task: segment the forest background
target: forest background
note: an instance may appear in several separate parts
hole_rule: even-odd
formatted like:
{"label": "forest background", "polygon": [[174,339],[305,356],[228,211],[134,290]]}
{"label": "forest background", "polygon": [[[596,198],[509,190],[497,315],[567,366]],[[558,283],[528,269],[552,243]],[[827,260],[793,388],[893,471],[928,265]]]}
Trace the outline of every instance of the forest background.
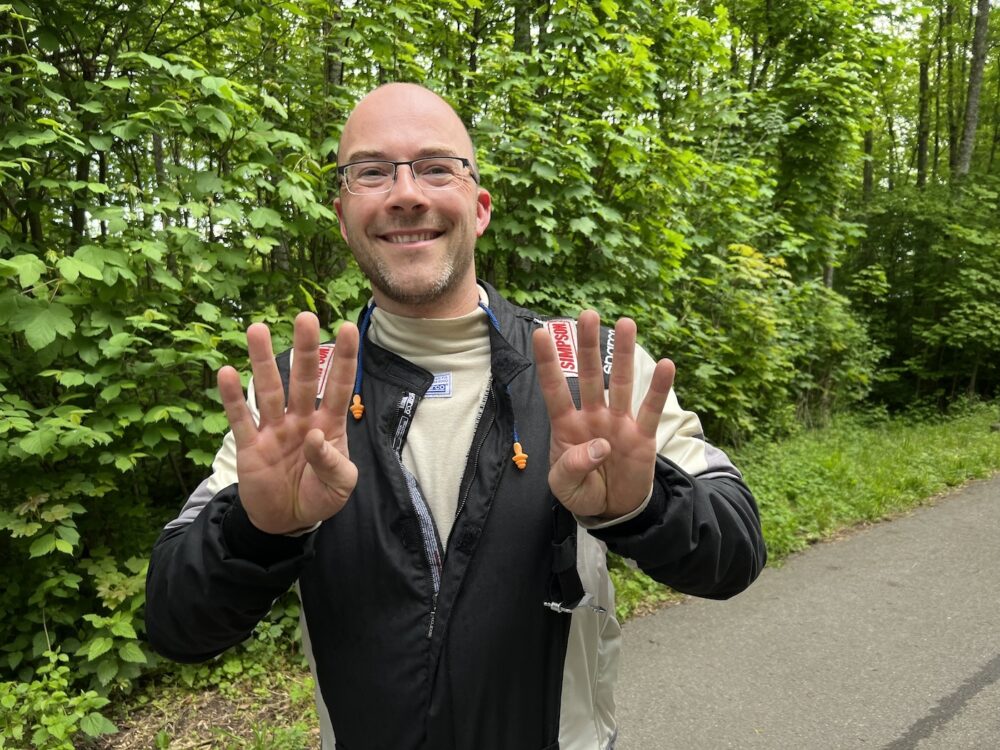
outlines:
{"label": "forest background", "polygon": [[34,743],[59,742],[59,733],[109,731],[101,706],[162,666],[141,640],[146,558],[157,532],[206,473],[225,428],[213,375],[224,362],[244,363],[244,330],[251,321],[266,321],[286,344],[294,312],[312,309],[329,335],[366,301],[366,284],[339,235],[331,205],[339,129],[357,96],[381,82],[423,82],[448,97],[470,129],[496,210],[477,252],[479,274],[516,301],[544,312],[574,313],[584,306],[636,319],[645,348],[676,360],[683,403],[702,414],[710,437],[729,446],[768,440],[817,424],[843,409],[945,409],[957,396],[995,397],[1000,381],[1000,39],[989,0],[727,0],[721,1],[545,0],[360,3],[312,0],[266,3],[241,0],[53,1],[0,4],[0,576],[0,702],[6,711],[38,699],[37,727],[50,707],[76,716],[69,727],[52,719]]}

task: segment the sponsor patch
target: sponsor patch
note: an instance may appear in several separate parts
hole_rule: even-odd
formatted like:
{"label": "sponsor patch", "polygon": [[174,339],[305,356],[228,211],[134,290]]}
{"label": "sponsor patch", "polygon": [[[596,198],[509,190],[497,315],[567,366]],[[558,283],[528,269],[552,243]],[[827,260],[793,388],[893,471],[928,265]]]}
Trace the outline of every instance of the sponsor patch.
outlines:
{"label": "sponsor patch", "polygon": [[564,319],[546,321],[545,325],[555,345],[559,364],[564,375],[577,377],[579,376],[577,351],[578,353],[576,321]]}
{"label": "sponsor patch", "polygon": [[452,372],[435,373],[433,382],[425,394],[425,398],[450,398],[452,395]]}
{"label": "sponsor patch", "polygon": [[322,398],[330,372],[330,364],[333,362],[334,344],[324,344],[319,346],[319,360],[317,376],[318,384],[316,398]]}
{"label": "sponsor patch", "polygon": [[610,375],[612,367],[615,339],[615,330],[610,330],[608,334],[606,345],[606,351],[604,359],[603,367],[605,375]]}

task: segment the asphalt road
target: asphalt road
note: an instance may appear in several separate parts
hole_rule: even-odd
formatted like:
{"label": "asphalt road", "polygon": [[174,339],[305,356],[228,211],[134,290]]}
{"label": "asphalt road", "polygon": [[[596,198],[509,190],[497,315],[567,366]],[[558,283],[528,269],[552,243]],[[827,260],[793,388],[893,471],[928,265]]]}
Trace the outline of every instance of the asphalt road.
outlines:
{"label": "asphalt road", "polygon": [[883,750],[1000,750],[1000,477],[973,484],[907,516],[858,531],[841,540],[818,545],[788,560],[782,568],[767,569],[750,589],[728,602],[692,600],[626,624],[623,662],[617,692],[620,738],[615,750],[829,749],[876,748]]}

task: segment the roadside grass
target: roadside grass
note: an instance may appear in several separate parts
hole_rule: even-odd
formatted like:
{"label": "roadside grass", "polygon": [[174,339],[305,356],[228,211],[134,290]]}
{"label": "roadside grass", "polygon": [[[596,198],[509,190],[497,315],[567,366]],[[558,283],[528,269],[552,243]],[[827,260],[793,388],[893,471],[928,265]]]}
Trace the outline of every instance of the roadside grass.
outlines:
{"label": "roadside grass", "polygon": [[[780,564],[788,555],[858,525],[889,518],[926,503],[945,490],[975,478],[986,477],[1000,469],[1000,432],[990,428],[1000,422],[1000,403],[973,403],[954,408],[948,416],[907,416],[890,418],[879,412],[839,416],[822,429],[806,430],[782,441],[754,443],[729,452],[758,499],[771,565]],[[134,750],[141,747],[162,750],[311,750],[319,747],[318,724],[313,701],[313,682],[300,654],[292,652],[290,633],[298,607],[284,599],[277,620],[281,626],[261,624],[257,639],[207,665],[177,667],[151,681],[116,708],[114,717],[122,731],[83,746],[83,750]],[[611,555],[610,568],[617,591],[617,614],[622,620],[652,611],[666,603],[684,598]],[[278,626],[278,638],[268,631]]]}

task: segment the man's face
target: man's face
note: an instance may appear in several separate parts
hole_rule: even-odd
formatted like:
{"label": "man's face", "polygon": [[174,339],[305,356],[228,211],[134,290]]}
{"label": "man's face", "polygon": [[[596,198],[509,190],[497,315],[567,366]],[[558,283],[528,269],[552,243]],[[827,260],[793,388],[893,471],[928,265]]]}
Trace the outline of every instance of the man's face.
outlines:
{"label": "man's face", "polygon": [[[394,187],[387,193],[358,195],[349,193],[343,185],[335,204],[342,233],[363,272],[370,279],[377,303],[393,313],[426,317],[446,317],[468,311],[460,308],[475,288],[474,245],[489,223],[491,208],[490,194],[468,177],[452,190],[425,190],[417,185],[408,166],[399,166]],[[341,165],[365,159],[408,160],[426,156],[459,156],[472,159],[471,144],[461,121],[445,103],[429,92],[416,86],[396,85],[378,89],[359,103],[345,127],[339,153]]]}

